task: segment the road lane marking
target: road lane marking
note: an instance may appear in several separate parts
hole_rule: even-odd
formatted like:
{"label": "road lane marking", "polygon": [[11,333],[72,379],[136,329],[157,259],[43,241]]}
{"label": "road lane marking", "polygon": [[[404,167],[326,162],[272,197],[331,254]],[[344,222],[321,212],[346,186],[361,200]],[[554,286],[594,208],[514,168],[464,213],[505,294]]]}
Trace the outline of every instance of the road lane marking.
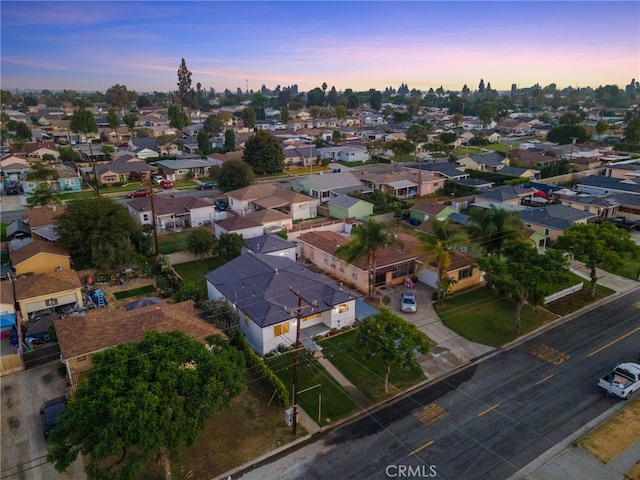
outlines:
{"label": "road lane marking", "polygon": [[499,407],[501,405],[498,403],[478,414],[477,417],[480,417]]}
{"label": "road lane marking", "polygon": [[542,345],[533,349],[529,353],[532,355],[553,365],[559,365],[570,359],[570,355],[564,353],[546,345]]}
{"label": "road lane marking", "polygon": [[420,410],[414,413],[414,416],[422,423],[426,426],[430,425],[437,420],[444,417],[449,414],[446,410],[434,403],[433,403],[426,406]]}
{"label": "road lane marking", "polygon": [[635,303],[634,302],[633,307],[638,308],[640,309],[640,301],[639,301]]}
{"label": "road lane marking", "polygon": [[611,346],[629,336],[639,331],[640,331],[640,327],[637,327],[637,328],[620,337],[606,345],[588,354],[586,358],[588,358],[594,355]]}
{"label": "road lane marking", "polygon": [[429,446],[435,442],[432,440],[428,442],[414,450],[407,455],[410,456],[411,456]]}
{"label": "road lane marking", "polygon": [[538,385],[548,380],[553,377],[554,377],[554,374],[551,374],[535,383],[535,385]]}

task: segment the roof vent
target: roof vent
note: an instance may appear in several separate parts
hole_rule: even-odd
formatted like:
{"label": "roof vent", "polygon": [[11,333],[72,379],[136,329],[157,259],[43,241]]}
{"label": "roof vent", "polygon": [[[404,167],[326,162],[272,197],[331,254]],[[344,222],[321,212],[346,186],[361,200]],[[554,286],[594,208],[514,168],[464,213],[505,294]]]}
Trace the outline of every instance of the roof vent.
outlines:
{"label": "roof vent", "polygon": [[279,274],[278,269],[279,268],[275,268],[275,274],[278,275]]}

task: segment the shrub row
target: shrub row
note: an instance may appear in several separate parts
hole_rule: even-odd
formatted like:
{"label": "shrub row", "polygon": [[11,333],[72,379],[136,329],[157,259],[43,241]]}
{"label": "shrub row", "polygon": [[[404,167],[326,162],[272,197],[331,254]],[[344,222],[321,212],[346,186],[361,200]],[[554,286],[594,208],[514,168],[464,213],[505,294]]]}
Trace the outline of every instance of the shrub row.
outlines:
{"label": "shrub row", "polygon": [[275,374],[263,360],[253,349],[249,344],[245,337],[241,335],[237,335],[234,339],[234,343],[244,354],[248,367],[254,369],[258,374],[260,376],[266,379],[269,383],[277,392],[277,400],[280,405],[284,407],[288,407],[290,403],[289,392],[281,380]]}

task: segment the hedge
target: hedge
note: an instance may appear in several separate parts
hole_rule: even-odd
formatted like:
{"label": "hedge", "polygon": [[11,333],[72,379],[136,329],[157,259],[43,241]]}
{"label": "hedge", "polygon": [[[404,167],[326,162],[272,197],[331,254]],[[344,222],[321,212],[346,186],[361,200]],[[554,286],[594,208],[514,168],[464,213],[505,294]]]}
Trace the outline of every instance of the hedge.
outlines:
{"label": "hedge", "polygon": [[273,372],[260,356],[255,352],[243,335],[237,335],[234,341],[236,345],[244,354],[248,367],[253,369],[262,377],[266,379],[277,392],[277,400],[280,405],[287,408],[290,404],[289,392],[281,380]]}

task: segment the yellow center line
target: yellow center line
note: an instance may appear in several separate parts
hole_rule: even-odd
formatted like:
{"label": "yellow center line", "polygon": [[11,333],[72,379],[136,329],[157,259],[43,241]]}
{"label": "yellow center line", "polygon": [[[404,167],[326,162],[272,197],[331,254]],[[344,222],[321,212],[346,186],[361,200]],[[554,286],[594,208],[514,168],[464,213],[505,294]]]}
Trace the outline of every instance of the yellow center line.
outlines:
{"label": "yellow center line", "polygon": [[613,345],[618,342],[631,335],[639,331],[640,331],[640,327],[639,327],[635,329],[622,336],[606,345],[588,354],[586,358],[590,357]]}
{"label": "yellow center line", "polygon": [[551,374],[535,383],[535,385],[538,385],[548,380],[553,377],[554,377],[554,374]]}
{"label": "yellow center line", "polygon": [[434,443],[434,441],[432,440],[419,447],[411,452],[410,452],[408,456],[411,456],[418,452]]}
{"label": "yellow center line", "polygon": [[484,411],[479,413],[477,416],[478,417],[482,416],[491,411],[499,407],[501,405],[498,403]]}

